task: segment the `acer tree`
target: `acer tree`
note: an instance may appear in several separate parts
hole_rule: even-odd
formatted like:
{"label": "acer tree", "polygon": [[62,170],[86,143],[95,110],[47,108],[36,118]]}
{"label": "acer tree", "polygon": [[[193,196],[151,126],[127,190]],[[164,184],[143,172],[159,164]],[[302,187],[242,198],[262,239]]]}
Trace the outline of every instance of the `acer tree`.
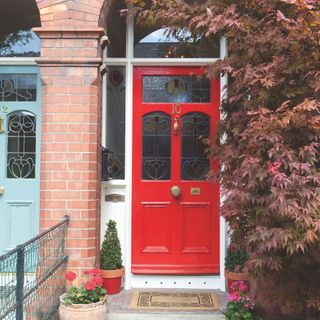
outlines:
{"label": "acer tree", "polygon": [[265,292],[259,290],[259,279],[274,279],[273,304],[274,311],[287,315],[292,319],[319,319],[320,315],[320,242],[320,166],[319,161],[320,113],[320,0],[200,0],[196,1],[180,0],[153,0],[149,7],[141,0],[135,0],[135,9],[143,23],[156,23],[169,26],[172,34],[176,34],[181,29],[190,32],[194,39],[209,38],[214,35],[223,36],[228,39],[229,57],[207,68],[207,76],[212,77],[221,74],[228,74],[229,82],[221,109],[222,116],[216,141],[212,149],[212,155],[221,161],[222,169],[219,176],[225,199],[221,212],[228,222],[233,234],[242,241],[250,253],[249,267],[257,280],[257,299],[266,308]]}

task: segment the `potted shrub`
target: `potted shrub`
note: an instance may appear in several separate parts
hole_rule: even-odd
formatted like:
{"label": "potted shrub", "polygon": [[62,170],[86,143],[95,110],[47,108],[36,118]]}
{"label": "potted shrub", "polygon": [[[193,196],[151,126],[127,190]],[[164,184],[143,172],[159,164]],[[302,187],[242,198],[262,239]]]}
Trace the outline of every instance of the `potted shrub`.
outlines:
{"label": "potted shrub", "polygon": [[225,270],[224,274],[227,281],[227,285],[229,293],[233,293],[232,284],[237,281],[244,281],[246,285],[250,288],[249,279],[249,274],[246,269],[246,263],[248,259],[248,254],[246,250],[242,247],[237,247],[230,245],[227,251],[227,254],[225,260]]}
{"label": "potted shrub", "polygon": [[[67,292],[60,296],[59,316],[61,320],[86,320],[90,318],[90,320],[105,320],[107,308],[106,301],[106,291],[102,286],[103,282],[101,270],[95,269],[84,271],[84,274],[87,279],[78,286],[71,285],[67,291]],[[76,274],[70,270],[66,275],[67,280],[71,281],[71,284],[76,278]]]}
{"label": "potted shrub", "polygon": [[122,256],[120,243],[117,230],[116,222],[110,219],[107,224],[107,228],[100,252],[100,267],[103,273],[102,275],[103,279],[103,287],[107,290],[107,294],[116,294],[120,292],[121,282],[122,284],[122,278],[124,274],[124,268],[122,264]]}

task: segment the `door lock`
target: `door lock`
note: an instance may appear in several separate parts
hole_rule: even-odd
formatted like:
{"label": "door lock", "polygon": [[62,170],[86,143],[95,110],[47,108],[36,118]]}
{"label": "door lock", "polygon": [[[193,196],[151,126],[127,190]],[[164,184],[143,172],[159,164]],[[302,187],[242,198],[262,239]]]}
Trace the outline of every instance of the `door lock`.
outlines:
{"label": "door lock", "polygon": [[173,197],[179,197],[181,193],[181,189],[180,187],[175,185],[176,186],[172,186],[171,189],[171,193]]}
{"label": "door lock", "polygon": [[0,195],[4,194],[5,190],[5,188],[1,186],[0,189]]}

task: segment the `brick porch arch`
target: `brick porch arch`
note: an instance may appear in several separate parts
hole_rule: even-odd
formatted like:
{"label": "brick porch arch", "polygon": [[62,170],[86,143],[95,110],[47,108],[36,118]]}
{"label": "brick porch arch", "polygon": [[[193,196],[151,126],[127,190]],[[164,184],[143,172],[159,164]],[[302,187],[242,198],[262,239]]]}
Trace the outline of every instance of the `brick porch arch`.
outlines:
{"label": "brick porch arch", "polygon": [[104,33],[104,22],[114,0],[90,0],[37,0],[41,21],[41,28],[33,28],[41,39],[41,56],[35,60],[40,65],[42,85],[42,127],[41,164],[40,228],[44,229],[51,226],[66,214],[70,215],[71,219],[68,234],[67,246],[69,257],[69,268],[81,272],[85,269],[92,267],[96,264],[99,250],[100,210],[100,174],[101,112],[101,77],[99,69],[101,62],[101,48],[99,42]]}

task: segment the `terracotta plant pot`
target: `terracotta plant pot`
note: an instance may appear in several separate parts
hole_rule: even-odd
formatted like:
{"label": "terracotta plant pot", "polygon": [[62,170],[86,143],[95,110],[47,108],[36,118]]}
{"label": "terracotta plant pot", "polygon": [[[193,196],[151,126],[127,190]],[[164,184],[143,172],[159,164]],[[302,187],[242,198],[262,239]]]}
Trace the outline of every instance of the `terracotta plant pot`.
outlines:
{"label": "terracotta plant pot", "polygon": [[122,279],[125,270],[123,266],[121,269],[111,270],[102,270],[103,274],[102,273],[103,283],[103,287],[107,290],[107,294],[110,295],[119,293],[121,287]]}
{"label": "terracotta plant pot", "polygon": [[235,292],[234,291],[232,288],[232,284],[237,281],[242,281],[247,284],[248,287],[250,291],[250,288],[249,273],[243,272],[245,273],[239,273],[227,271],[225,269],[224,274],[227,281],[228,292],[231,293]]}
{"label": "terracotta plant pot", "polygon": [[106,316],[107,307],[106,300],[106,296],[103,301],[98,302],[89,304],[72,304],[70,305],[65,303],[64,300],[65,294],[60,296],[59,316],[60,320],[105,320]]}

